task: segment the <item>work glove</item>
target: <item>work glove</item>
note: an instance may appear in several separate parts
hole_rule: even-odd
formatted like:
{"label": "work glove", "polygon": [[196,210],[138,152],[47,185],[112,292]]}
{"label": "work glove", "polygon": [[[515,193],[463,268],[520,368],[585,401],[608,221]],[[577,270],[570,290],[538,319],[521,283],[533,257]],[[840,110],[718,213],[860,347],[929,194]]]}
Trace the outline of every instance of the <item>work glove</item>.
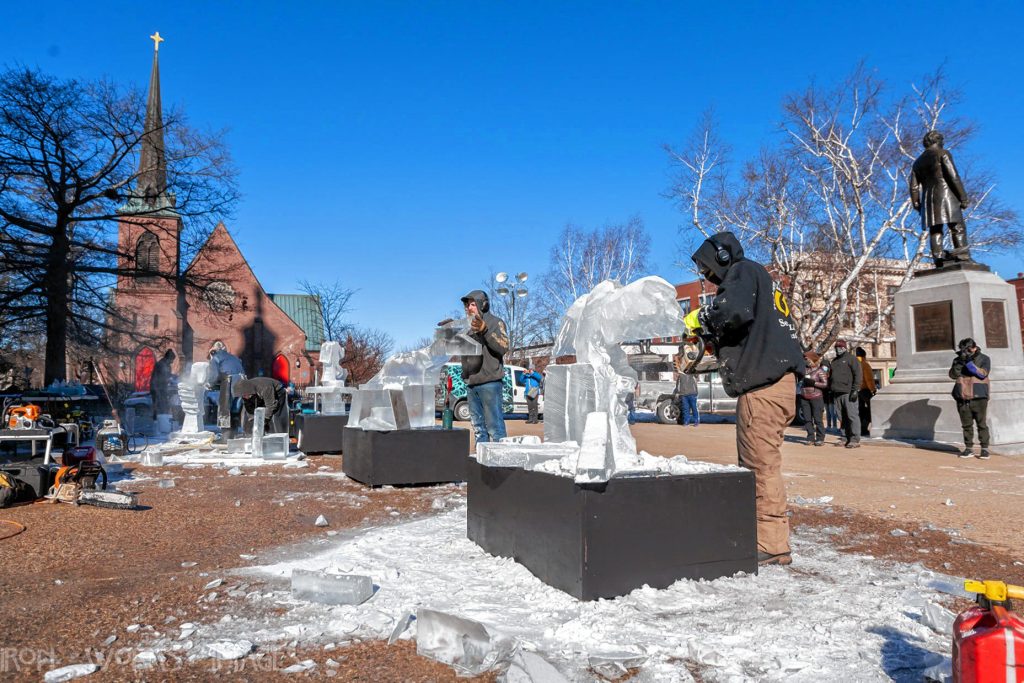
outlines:
{"label": "work glove", "polygon": [[472,319],[470,326],[472,331],[476,333],[483,333],[487,328],[485,321],[479,316],[477,316]]}
{"label": "work glove", "polygon": [[850,392],[849,396],[849,400],[854,401],[858,400],[859,395],[858,391],[855,390]]}
{"label": "work glove", "polygon": [[973,376],[979,379],[984,379],[985,375],[981,371],[975,364],[973,361],[968,361],[965,366],[966,370]]}
{"label": "work glove", "polygon": [[700,320],[700,314],[704,307],[700,307],[689,312],[684,318],[684,323],[687,329],[688,336],[693,337],[702,329],[702,324]]}

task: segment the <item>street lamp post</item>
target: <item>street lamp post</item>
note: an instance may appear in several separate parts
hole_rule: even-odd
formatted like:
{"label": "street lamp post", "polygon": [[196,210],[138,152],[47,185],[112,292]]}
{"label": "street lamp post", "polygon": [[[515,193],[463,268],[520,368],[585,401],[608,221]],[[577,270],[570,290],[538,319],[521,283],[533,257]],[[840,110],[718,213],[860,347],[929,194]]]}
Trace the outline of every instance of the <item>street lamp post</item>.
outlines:
{"label": "street lamp post", "polygon": [[528,278],[528,273],[520,272],[512,278],[505,272],[499,272],[495,277],[495,283],[498,285],[495,290],[496,295],[509,298],[510,319],[509,324],[509,337],[510,355],[514,354],[517,340],[515,336],[516,326],[518,321],[516,313],[516,299],[524,299],[528,294],[528,289],[524,284]]}

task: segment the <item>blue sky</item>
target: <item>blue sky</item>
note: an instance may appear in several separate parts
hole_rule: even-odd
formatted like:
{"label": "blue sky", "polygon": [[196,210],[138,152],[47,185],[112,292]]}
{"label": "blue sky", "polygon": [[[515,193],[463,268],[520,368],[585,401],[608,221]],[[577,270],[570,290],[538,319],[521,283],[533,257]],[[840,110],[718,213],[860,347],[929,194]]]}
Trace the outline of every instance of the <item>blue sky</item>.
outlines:
{"label": "blue sky", "polygon": [[[543,274],[552,240],[568,220],[589,228],[639,215],[653,237],[655,272],[674,282],[689,277],[673,267],[681,217],[662,195],[670,180],[662,143],[682,143],[706,108],[713,106],[738,160],[752,155],[772,137],[783,97],[811,82],[833,84],[864,60],[895,86],[903,87],[941,64],[966,97],[958,112],[982,124],[970,151],[995,172],[1003,199],[1024,214],[1024,176],[1019,119],[1024,107],[1024,53],[1019,46],[1024,3],[932,3],[928,9],[893,3],[776,3],[222,2],[10,3],[0,26],[0,63],[33,65],[60,76],[107,77],[144,86],[148,78],[153,30],[162,33],[161,72],[164,103],[184,105],[194,123],[212,129],[227,128],[244,198],[229,226],[268,292],[295,292],[297,279],[335,280],[359,289],[352,314],[355,322],[388,330],[401,346],[427,334],[491,269]],[[1006,278],[1024,269],[1020,252],[984,257]]]}

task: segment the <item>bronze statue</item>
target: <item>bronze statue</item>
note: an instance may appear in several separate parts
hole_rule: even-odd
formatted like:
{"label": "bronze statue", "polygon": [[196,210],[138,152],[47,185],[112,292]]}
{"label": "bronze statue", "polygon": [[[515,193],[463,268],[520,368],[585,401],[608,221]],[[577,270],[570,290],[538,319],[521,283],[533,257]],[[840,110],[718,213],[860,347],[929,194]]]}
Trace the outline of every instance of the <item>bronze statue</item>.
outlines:
{"label": "bronze statue", "polygon": [[[962,212],[969,202],[951,155],[943,146],[944,139],[942,134],[933,130],[924,135],[923,143],[925,150],[914,162],[909,180],[910,197],[914,208],[920,212],[923,228],[929,230],[931,254],[937,268],[951,260],[963,262],[971,260],[967,243],[966,228]],[[950,251],[943,251],[943,225],[949,231],[953,247]]]}

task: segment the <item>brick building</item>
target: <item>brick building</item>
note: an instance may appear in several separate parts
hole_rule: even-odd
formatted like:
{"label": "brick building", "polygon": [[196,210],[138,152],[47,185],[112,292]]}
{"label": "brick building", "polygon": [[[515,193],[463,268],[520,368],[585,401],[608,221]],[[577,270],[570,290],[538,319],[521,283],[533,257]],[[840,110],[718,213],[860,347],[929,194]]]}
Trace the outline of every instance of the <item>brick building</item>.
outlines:
{"label": "brick building", "polygon": [[190,361],[206,360],[212,343],[221,341],[242,360],[249,376],[267,375],[302,386],[312,383],[323,332],[318,300],[308,295],[271,295],[265,291],[224,224],[219,223],[183,271],[181,260],[182,219],[175,210],[175,197],[167,188],[158,58],[154,52],[138,181],[131,198],[121,208],[118,234],[120,275],[112,292],[112,314],[108,317],[109,343],[116,355],[106,359],[120,383],[139,392],[148,390],[153,364],[169,349],[176,353],[175,372],[180,372]]}

